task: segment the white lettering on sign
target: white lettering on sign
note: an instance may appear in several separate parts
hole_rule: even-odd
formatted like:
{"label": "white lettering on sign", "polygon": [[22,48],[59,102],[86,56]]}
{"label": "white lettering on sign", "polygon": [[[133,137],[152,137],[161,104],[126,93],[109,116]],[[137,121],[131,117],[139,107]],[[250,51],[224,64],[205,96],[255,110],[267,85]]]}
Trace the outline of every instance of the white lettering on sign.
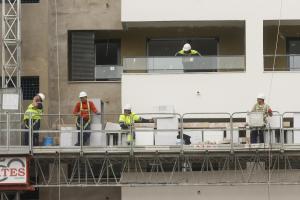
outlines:
{"label": "white lettering on sign", "polygon": [[0,158],[0,185],[7,184],[26,184],[27,182],[27,162],[26,157],[4,157]]}

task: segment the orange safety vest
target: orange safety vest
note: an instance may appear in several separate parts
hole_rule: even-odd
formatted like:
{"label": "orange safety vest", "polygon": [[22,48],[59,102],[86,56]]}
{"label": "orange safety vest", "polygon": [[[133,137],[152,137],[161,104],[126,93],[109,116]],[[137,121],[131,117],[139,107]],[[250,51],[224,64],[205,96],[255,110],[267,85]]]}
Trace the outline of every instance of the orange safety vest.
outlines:
{"label": "orange safety vest", "polygon": [[[84,129],[90,124],[91,120],[91,119],[90,104],[88,100],[87,103],[87,109],[83,109],[82,102],[80,102],[80,116],[82,111],[84,112],[88,112],[88,120],[85,124],[83,128]],[[80,124],[78,124],[78,119],[76,123],[79,128]]]}

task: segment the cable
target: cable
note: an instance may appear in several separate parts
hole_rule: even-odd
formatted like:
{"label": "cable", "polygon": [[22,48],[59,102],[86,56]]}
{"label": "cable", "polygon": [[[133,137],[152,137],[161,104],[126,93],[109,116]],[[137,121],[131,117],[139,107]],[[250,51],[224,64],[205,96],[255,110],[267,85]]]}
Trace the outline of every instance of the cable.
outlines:
{"label": "cable", "polygon": [[[58,47],[59,49],[58,31],[58,13],[57,4],[57,0],[54,0],[55,12],[55,28],[56,46],[56,55],[57,73],[57,83],[58,101],[58,118],[59,116],[58,123],[58,124],[60,128],[61,118],[61,102],[60,79],[60,69],[59,58],[59,54]],[[60,150],[59,153],[58,176],[59,185],[58,192],[59,200],[61,199],[61,192],[60,175]]]}
{"label": "cable", "polygon": [[[280,0],[280,9],[277,28],[277,33],[275,45],[274,56],[272,67],[271,79],[270,80],[268,98],[267,97],[269,106],[270,105],[271,99],[271,95],[273,83],[274,74],[276,61],[278,46],[279,37],[280,33],[281,22],[282,14],[282,8],[283,0]],[[268,165],[268,186],[267,191],[268,189],[268,200],[271,200],[270,188],[271,176],[271,172],[272,156],[271,151],[272,147],[271,140],[272,142],[271,133],[271,127],[269,122],[268,127],[269,142],[268,155],[269,162]]]}

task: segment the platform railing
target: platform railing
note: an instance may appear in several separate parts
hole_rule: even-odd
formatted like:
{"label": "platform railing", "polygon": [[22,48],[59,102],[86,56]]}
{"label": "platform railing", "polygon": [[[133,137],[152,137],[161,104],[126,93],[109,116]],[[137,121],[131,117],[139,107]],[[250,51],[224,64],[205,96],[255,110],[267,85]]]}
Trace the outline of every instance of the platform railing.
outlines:
{"label": "platform railing", "polygon": [[[27,124],[24,123],[24,113],[0,113],[0,148],[3,153],[54,152],[60,151],[71,152],[120,152],[159,151],[183,151],[196,150],[224,149],[232,151],[249,149],[264,149],[268,148],[277,149],[300,149],[300,112],[285,112],[281,114],[278,112],[273,112],[273,116],[269,118],[268,122],[264,128],[265,142],[258,144],[254,144],[249,141],[249,136],[255,128],[249,126],[247,118],[248,112],[236,112],[232,113],[186,113],[182,114],[174,113],[137,113],[137,115],[145,119],[152,119],[149,121],[137,121],[127,129],[122,129],[119,124],[118,120],[121,113],[111,114],[91,115],[92,124],[89,130],[84,130],[84,122],[81,118],[78,122],[78,117],[71,114],[45,114],[41,115],[41,123],[40,128],[35,128],[35,121],[30,115]],[[186,136],[191,136],[191,144],[186,144],[184,140]],[[88,143],[85,143],[84,138],[86,134],[90,135]],[[128,136],[134,138],[131,142],[127,143]],[[76,127],[77,122],[81,128]],[[23,141],[27,138],[27,142]],[[219,141],[215,141],[216,137]]]}

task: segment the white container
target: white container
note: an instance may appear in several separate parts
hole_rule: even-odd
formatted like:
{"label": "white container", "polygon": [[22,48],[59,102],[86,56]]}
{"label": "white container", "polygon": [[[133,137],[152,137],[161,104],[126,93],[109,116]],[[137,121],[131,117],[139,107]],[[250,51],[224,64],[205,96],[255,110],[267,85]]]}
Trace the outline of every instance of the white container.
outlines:
{"label": "white container", "polygon": [[77,131],[75,126],[61,126],[60,131],[61,129],[60,142],[60,146],[65,147],[67,147],[74,146],[77,141],[78,135],[78,131]]}
{"label": "white container", "polygon": [[250,127],[262,127],[266,124],[264,124],[264,119],[263,112],[251,112],[249,113],[248,114],[248,123]]}

